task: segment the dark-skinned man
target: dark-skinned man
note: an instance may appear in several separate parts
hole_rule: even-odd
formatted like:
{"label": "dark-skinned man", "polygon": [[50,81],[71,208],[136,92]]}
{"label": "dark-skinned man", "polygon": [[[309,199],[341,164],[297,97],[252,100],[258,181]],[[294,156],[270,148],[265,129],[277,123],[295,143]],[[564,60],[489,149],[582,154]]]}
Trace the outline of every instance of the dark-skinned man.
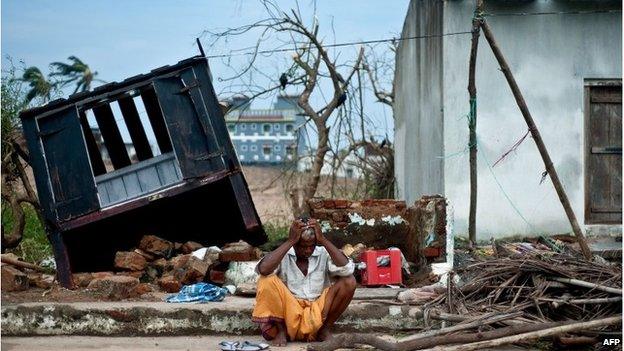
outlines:
{"label": "dark-skinned man", "polygon": [[341,251],[322,235],[320,226],[315,219],[300,219],[294,221],[290,228],[288,239],[276,249],[264,257],[255,268],[261,276],[258,281],[256,303],[253,313],[253,321],[260,324],[263,336],[275,346],[285,346],[288,341],[322,341],[330,338],[333,325],[346,309],[353,297],[356,285],[353,275],[354,265]]}

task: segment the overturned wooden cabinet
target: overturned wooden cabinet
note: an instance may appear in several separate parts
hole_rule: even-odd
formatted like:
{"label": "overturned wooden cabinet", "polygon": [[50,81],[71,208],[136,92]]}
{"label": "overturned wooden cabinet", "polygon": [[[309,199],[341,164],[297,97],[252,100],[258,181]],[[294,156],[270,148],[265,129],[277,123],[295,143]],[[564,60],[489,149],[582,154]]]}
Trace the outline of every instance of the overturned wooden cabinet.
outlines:
{"label": "overturned wooden cabinet", "polygon": [[118,83],[109,83],[91,91],[75,94],[66,99],[55,100],[42,107],[24,111],[21,116],[47,232],[54,249],[59,280],[66,287],[72,287],[72,272],[112,270],[115,251],[133,249],[143,235],[152,234],[177,242],[192,240],[208,245],[218,245],[242,239],[255,246],[265,242],[266,238],[229,136],[211,81],[207,60],[203,57],[193,57],[171,66],[165,66]]}

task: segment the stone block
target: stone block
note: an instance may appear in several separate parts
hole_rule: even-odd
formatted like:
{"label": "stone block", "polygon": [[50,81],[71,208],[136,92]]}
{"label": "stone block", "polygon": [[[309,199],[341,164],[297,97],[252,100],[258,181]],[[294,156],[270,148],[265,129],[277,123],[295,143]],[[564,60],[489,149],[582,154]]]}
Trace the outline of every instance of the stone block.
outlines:
{"label": "stone block", "polygon": [[145,235],[141,240],[138,248],[147,252],[155,255],[159,257],[170,257],[174,248],[174,244],[171,242],[153,235]]}
{"label": "stone block", "polygon": [[23,291],[28,289],[29,285],[29,281],[27,275],[13,266],[7,264],[1,266],[1,291]]}
{"label": "stone block", "polygon": [[133,277],[121,275],[112,276],[96,279],[94,279],[89,283],[88,288],[112,299],[122,299],[130,297],[133,290],[139,283],[138,279]]}
{"label": "stone block", "polygon": [[181,252],[185,254],[189,254],[196,250],[197,250],[204,247],[202,244],[192,241],[187,241],[189,242],[184,243],[181,248]]}
{"label": "stone block", "polygon": [[240,261],[254,261],[259,259],[261,252],[257,249],[247,243],[243,241],[238,241],[240,242],[226,244],[222,249],[219,255],[219,261],[223,262]]}
{"label": "stone block", "polygon": [[140,271],[144,270],[147,264],[145,257],[133,251],[128,252],[126,251],[118,251],[116,254],[114,264],[115,268],[123,270],[136,271]]}
{"label": "stone block", "polygon": [[179,292],[182,286],[182,285],[178,280],[177,281],[173,275],[165,275],[158,280],[158,284],[161,289],[166,292],[171,293],[175,293]]}

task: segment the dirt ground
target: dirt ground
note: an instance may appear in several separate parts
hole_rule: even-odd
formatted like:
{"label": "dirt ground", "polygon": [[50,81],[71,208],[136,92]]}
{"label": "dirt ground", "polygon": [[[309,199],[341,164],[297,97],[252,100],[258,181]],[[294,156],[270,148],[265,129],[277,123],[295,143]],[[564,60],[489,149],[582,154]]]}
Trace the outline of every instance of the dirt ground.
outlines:
{"label": "dirt ground", "polygon": [[[288,224],[292,218],[292,215],[285,187],[286,183],[285,173],[279,167],[249,166],[243,166],[243,172],[248,183],[254,204],[263,223]],[[334,186],[335,197],[347,198],[351,199],[358,196],[362,189],[358,187],[357,180],[352,179],[338,178]],[[331,177],[322,177],[316,196],[331,196],[332,182]]]}
{"label": "dirt ground", "polygon": [[[33,287],[25,291],[13,292],[1,292],[1,300],[3,304],[34,302],[89,302],[112,301],[111,299],[95,291],[84,288],[79,288],[75,290],[65,289],[56,283],[52,288],[48,289],[35,288]],[[164,297],[170,295],[159,291],[157,285],[152,286],[153,291],[142,295],[140,297],[123,299],[126,301],[144,301],[148,302],[163,301]]]}

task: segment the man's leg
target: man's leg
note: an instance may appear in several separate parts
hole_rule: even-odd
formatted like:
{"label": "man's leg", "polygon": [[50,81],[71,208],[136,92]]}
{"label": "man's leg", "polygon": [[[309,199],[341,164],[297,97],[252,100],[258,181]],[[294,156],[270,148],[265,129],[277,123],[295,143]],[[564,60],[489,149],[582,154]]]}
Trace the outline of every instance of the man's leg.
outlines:
{"label": "man's leg", "polygon": [[331,337],[331,330],[334,324],[346,309],[351,301],[353,297],[356,287],[356,281],[353,275],[339,278],[329,289],[327,293],[323,313],[324,324],[317,333],[317,340],[321,341],[326,340]]}
{"label": "man's leg", "polygon": [[252,314],[254,321],[260,323],[263,337],[267,340],[270,340],[273,346],[285,346],[287,342],[287,330],[284,322],[286,303],[285,298],[294,298],[290,296],[287,297],[283,295],[289,293],[281,280],[274,275],[264,277],[260,277],[257,286],[256,305]]}

